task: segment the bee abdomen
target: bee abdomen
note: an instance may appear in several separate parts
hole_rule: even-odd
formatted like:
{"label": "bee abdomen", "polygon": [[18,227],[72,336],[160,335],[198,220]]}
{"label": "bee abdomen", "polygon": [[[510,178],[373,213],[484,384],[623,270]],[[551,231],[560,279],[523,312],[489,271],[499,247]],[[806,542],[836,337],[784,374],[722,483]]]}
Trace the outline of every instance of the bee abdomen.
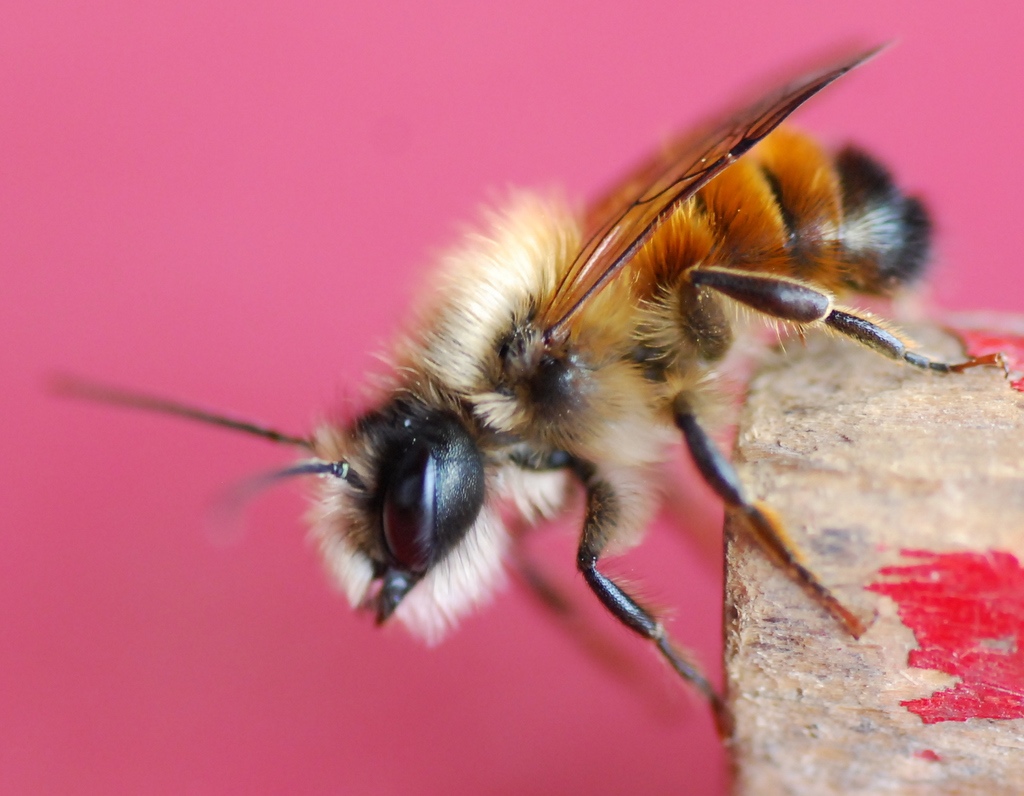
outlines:
{"label": "bee abdomen", "polygon": [[918,199],[905,196],[894,184],[888,171],[875,160],[856,148],[847,148],[836,154],[835,163],[841,185],[843,218],[840,236],[845,254],[851,265],[860,266],[850,270],[851,286],[857,290],[870,293],[886,293],[901,285],[914,281],[922,272],[930,254],[931,222],[926,210]]}
{"label": "bee abdomen", "polygon": [[[748,167],[745,184],[739,172],[730,180],[727,172],[714,200],[725,220],[738,211],[737,222],[731,220],[722,228],[746,249],[738,266],[766,270],[809,281],[832,290],[887,294],[920,275],[929,256],[931,225],[926,210],[918,199],[906,196],[894,183],[887,169],[858,149],[848,147],[831,156],[809,137],[790,129],[780,129],[767,138]],[[773,253],[762,244],[749,249],[749,244],[758,240],[750,235],[750,204],[757,196],[766,197],[777,220],[770,223],[767,208],[760,217],[765,230],[776,224],[783,251]],[[731,187],[745,188],[746,197],[731,197]]]}
{"label": "bee abdomen", "polygon": [[830,154],[810,137],[791,129],[781,127],[765,139],[758,147],[707,185],[689,202],[681,206],[636,257],[634,291],[657,310],[646,313],[637,331],[643,366],[657,376],[653,363],[663,365],[679,357],[712,362],[722,358],[730,347],[731,337],[719,296],[712,288],[695,289],[691,269],[722,268],[795,279],[812,289],[821,289],[839,297],[852,292],[889,295],[921,275],[930,251],[931,222],[920,200],[905,195],[894,183],[888,171],[868,155],[852,147]]}

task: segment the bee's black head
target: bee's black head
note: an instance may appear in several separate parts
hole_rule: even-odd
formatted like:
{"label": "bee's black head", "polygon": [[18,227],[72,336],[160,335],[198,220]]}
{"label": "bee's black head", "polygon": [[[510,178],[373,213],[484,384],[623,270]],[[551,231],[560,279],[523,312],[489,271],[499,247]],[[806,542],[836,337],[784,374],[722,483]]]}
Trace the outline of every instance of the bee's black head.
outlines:
{"label": "bee's black head", "polygon": [[462,540],[477,518],[484,501],[484,469],[482,456],[474,438],[462,418],[451,412],[399,405],[365,420],[365,432],[378,438],[380,455],[372,508],[379,518],[380,547],[385,560],[377,562],[381,584],[376,608],[379,623],[388,618],[411,588]]}

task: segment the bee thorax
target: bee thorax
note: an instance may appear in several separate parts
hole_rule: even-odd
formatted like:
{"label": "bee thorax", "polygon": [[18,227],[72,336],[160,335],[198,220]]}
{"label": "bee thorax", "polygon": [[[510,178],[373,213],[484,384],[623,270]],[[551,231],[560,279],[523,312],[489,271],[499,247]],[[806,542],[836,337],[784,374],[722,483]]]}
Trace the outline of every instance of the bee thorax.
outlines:
{"label": "bee thorax", "polygon": [[510,384],[515,384],[529,377],[545,355],[545,350],[540,333],[531,324],[514,328],[498,347],[503,379]]}
{"label": "bee thorax", "polygon": [[540,417],[550,421],[575,415],[585,409],[593,386],[589,371],[576,357],[568,357],[560,358],[545,356],[540,361],[528,380],[527,387],[529,399]]}
{"label": "bee thorax", "polygon": [[586,408],[594,386],[591,372],[577,352],[552,350],[545,345],[540,334],[531,326],[517,328],[499,348],[502,367],[503,388],[525,406],[532,420],[547,425],[572,417]]}

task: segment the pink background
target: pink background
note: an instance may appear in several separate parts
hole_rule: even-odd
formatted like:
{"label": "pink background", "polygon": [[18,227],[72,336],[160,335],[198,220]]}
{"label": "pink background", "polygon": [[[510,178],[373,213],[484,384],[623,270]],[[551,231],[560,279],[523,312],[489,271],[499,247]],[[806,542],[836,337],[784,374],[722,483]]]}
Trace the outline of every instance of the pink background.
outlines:
{"label": "pink background", "polygon": [[[444,4],[160,2],[83,3],[7,0],[0,11],[0,418],[0,791],[9,792],[563,793],[722,793],[725,763],[705,711],[644,648],[593,609],[588,614],[646,685],[616,677],[587,657],[514,586],[438,649],[424,649],[396,629],[378,631],[334,595],[303,535],[301,490],[284,488],[257,501],[241,535],[210,530],[208,502],[224,486],[289,461],[290,451],[211,429],[47,397],[43,375],[60,368],[225,408],[299,432],[372,368],[372,355],[393,334],[433,252],[449,243],[482,202],[508,186],[562,186],[574,196],[588,197],[672,129],[722,107],[725,97],[838,44],[901,41],[800,114],[801,123],[829,141],[857,140],[876,152],[932,204],[940,231],[935,300],[945,307],[1014,310],[1024,306],[1019,225],[1024,212],[1021,95],[1024,88],[1024,14],[1019,3],[904,3],[651,3],[449,2]],[[651,597],[676,610],[675,632],[713,670],[719,653],[720,554],[701,539],[715,532],[717,509],[703,506],[687,532],[663,521],[618,570],[643,580]],[[573,528],[544,539],[547,564],[591,608],[572,567]]]}

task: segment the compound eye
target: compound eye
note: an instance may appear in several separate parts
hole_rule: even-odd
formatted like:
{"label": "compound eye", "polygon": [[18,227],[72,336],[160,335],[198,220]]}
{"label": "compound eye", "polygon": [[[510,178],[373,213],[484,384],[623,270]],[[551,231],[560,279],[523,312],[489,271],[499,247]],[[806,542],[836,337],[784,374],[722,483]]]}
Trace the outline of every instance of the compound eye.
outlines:
{"label": "compound eye", "polygon": [[485,478],[483,457],[465,423],[453,413],[437,412],[417,417],[401,418],[390,430],[394,435],[383,450],[379,480],[381,491],[381,524],[391,566],[411,575],[422,576],[456,547],[473,525],[483,505],[485,488]]}
{"label": "compound eye", "polygon": [[385,540],[391,554],[399,565],[409,572],[420,574],[428,569],[435,553],[437,506],[437,464],[429,445],[420,443],[406,450],[391,475],[384,498],[383,513],[383,527]]}

